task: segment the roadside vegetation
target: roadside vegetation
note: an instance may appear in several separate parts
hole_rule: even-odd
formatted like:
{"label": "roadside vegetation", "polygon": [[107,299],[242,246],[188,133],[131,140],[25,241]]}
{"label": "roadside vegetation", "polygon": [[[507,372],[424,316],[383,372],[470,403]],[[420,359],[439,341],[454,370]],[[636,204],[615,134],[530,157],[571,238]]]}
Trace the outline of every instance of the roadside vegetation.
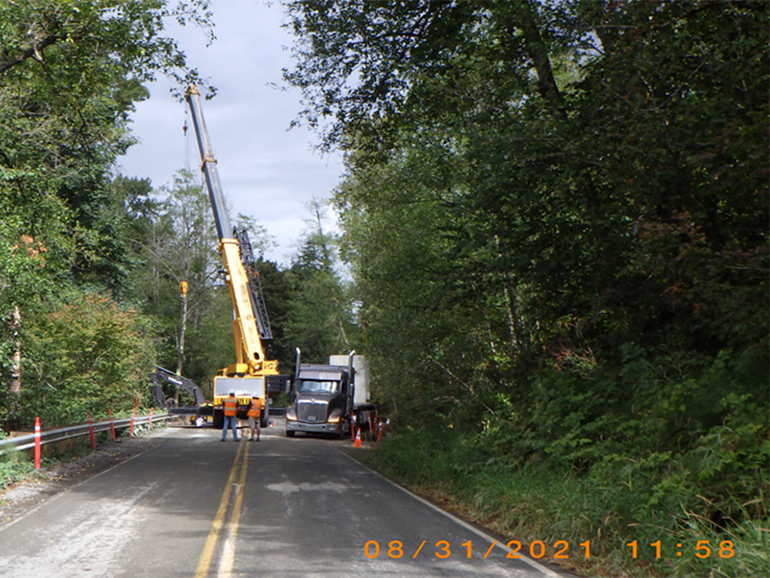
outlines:
{"label": "roadside vegetation", "polygon": [[[161,73],[174,79],[178,98],[190,81],[200,85],[205,94],[214,94],[164,28],[170,20],[200,28],[213,40],[211,15],[207,1],[145,0],[36,0],[0,3],[0,274],[0,432],[30,431],[37,416],[45,429],[107,417],[109,411],[118,418],[148,408],[153,402],[148,374],[156,364],[181,373],[206,389],[216,370],[234,361],[230,296],[224,283],[211,210],[201,177],[181,168],[163,184],[117,174],[119,158],[134,142],[129,126],[134,104],[148,97],[147,84]],[[294,347],[302,347],[309,361],[322,361],[330,350],[346,350],[356,330],[352,319],[348,286],[340,280],[336,239],[326,233],[326,208],[319,202],[307,207],[311,217],[294,261],[286,268],[261,258],[272,241],[251,215],[235,215],[231,220],[250,233],[276,339],[269,353],[289,372],[293,366]],[[186,404],[185,393],[168,389],[166,395]],[[3,470],[16,471],[18,466],[4,461]]]}
{"label": "roadside vegetation", "polygon": [[[316,201],[296,255],[286,267],[261,258],[258,263],[275,340],[268,353],[289,373],[297,345],[308,363],[354,348],[369,358],[377,401],[392,426],[372,459],[381,470],[522,543],[544,542],[550,561],[560,539],[569,545],[568,567],[596,576],[756,576],[768,574],[770,461],[768,325],[768,3],[761,1],[598,2],[594,1],[383,2],[302,0],[286,2],[298,65],[285,73],[287,82],[303,91],[307,108],[296,121],[318,128],[321,146],[343,151],[348,169],[332,200],[343,234],[330,235],[322,202]],[[165,185],[115,174],[116,160],[133,143],[128,124],[134,103],[147,97],[146,83],[159,73],[202,84],[162,25],[170,17],[210,30],[211,16],[204,0],[35,0],[0,3],[0,424],[3,430],[30,430],[37,415],[49,428],[151,405],[148,373],[155,364],[180,372],[205,388],[216,369],[232,362],[231,305],[221,275],[210,211],[199,177],[181,169]],[[232,218],[247,229],[258,256],[272,240],[250,215]],[[27,464],[0,460],[0,486],[24,474]]]}
{"label": "roadside vegetation", "polygon": [[[343,222],[343,249],[352,269],[365,347],[393,432],[374,457],[380,468],[428,493],[447,496],[482,520],[523,541],[568,541],[573,564],[594,575],[681,576],[744,576],[768,574],[770,442],[768,438],[768,4],[763,2],[533,2],[480,2],[326,3],[309,0],[290,3],[298,64],[286,78],[304,91],[308,107],[298,121],[317,126],[324,145],[346,152],[348,174],[334,197]],[[591,565],[579,563],[580,543],[591,540]],[[709,540],[709,556],[695,546]],[[727,540],[736,554],[718,547]],[[627,543],[639,546],[635,560]]]}
{"label": "roadside vegetation", "polygon": [[197,72],[186,63],[174,40],[164,34],[164,23],[169,17],[205,27],[210,24],[204,3],[197,0],[182,5],[144,0],[84,1],[35,0],[0,3],[0,161],[0,371],[5,385],[0,391],[0,409],[4,430],[30,430],[35,416],[39,415],[47,427],[84,420],[89,411],[97,418],[112,412],[125,412],[142,405],[144,385],[141,381],[154,357],[152,321],[125,298],[134,266],[131,233],[135,220],[130,201],[113,183],[112,164],[134,142],[127,127],[133,104],[149,95],[144,85],[158,74],[168,74],[180,81],[198,81]]}

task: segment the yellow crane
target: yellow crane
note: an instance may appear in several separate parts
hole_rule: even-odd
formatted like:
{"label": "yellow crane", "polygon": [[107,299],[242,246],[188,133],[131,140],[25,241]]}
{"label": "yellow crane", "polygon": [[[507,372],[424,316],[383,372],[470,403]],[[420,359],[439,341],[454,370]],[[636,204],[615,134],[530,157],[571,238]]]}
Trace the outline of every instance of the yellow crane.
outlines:
{"label": "yellow crane", "polygon": [[262,402],[262,426],[267,425],[267,377],[278,375],[278,361],[265,359],[265,346],[272,338],[270,327],[258,275],[253,265],[254,258],[246,230],[234,231],[229,222],[217,169],[217,165],[203,117],[199,92],[196,86],[192,85],[187,89],[186,98],[190,108],[202,162],[201,168],[204,173],[219,239],[218,249],[221,255],[233,306],[233,323],[236,357],[236,362],[219,370],[213,380],[214,427],[222,427],[222,402],[231,390],[235,392],[239,405],[247,405],[255,394]]}

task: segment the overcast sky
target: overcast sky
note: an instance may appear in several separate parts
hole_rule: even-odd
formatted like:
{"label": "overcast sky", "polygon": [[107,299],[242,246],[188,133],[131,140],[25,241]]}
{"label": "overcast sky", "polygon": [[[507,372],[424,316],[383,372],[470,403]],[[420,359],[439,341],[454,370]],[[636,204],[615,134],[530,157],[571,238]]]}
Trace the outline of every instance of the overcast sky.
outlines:
{"label": "overcast sky", "polygon": [[[280,25],[286,20],[281,3],[262,0],[211,0],[216,40],[207,48],[204,32],[194,27],[179,27],[169,22],[167,33],[177,39],[191,64],[219,90],[215,99],[201,102],[227,203],[232,207],[231,216],[241,213],[253,216],[279,244],[265,255],[268,259],[287,265],[296,249],[298,239],[306,227],[305,220],[311,216],[305,205],[312,199],[326,199],[340,180],[342,163],[339,155],[322,155],[312,149],[317,141],[315,135],[303,127],[288,130],[289,124],[301,110],[299,90],[282,91],[282,68],[294,65],[289,49],[294,38]],[[169,93],[169,83],[162,78],[150,86],[151,99],[137,104],[131,130],[140,141],[118,162],[120,172],[127,177],[151,178],[154,188],[171,183],[174,173],[181,168],[188,168],[199,174],[200,160],[191,120],[186,138],[183,133],[186,105],[175,100]]]}

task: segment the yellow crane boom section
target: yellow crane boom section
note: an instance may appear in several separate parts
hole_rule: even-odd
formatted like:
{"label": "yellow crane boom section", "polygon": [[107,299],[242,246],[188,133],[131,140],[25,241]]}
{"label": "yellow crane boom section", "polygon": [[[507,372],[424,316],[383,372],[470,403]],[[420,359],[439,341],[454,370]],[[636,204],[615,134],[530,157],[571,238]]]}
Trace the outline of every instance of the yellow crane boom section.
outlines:
{"label": "yellow crane boom section", "polygon": [[236,240],[224,238],[220,243],[219,248],[225,269],[232,302],[234,315],[233,324],[236,354],[236,363],[229,366],[220,372],[226,375],[245,374],[277,374],[277,361],[266,360],[261,340],[256,327],[248,281],[248,277],[241,261],[239,246]]}

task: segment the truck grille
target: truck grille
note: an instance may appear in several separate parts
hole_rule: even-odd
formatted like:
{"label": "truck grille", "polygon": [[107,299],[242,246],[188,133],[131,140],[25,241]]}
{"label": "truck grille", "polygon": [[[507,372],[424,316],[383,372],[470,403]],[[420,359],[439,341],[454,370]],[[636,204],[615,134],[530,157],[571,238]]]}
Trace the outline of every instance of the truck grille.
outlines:
{"label": "truck grille", "polygon": [[323,401],[319,402],[315,401],[298,401],[297,413],[298,420],[313,423],[324,423],[326,420],[328,403]]}

